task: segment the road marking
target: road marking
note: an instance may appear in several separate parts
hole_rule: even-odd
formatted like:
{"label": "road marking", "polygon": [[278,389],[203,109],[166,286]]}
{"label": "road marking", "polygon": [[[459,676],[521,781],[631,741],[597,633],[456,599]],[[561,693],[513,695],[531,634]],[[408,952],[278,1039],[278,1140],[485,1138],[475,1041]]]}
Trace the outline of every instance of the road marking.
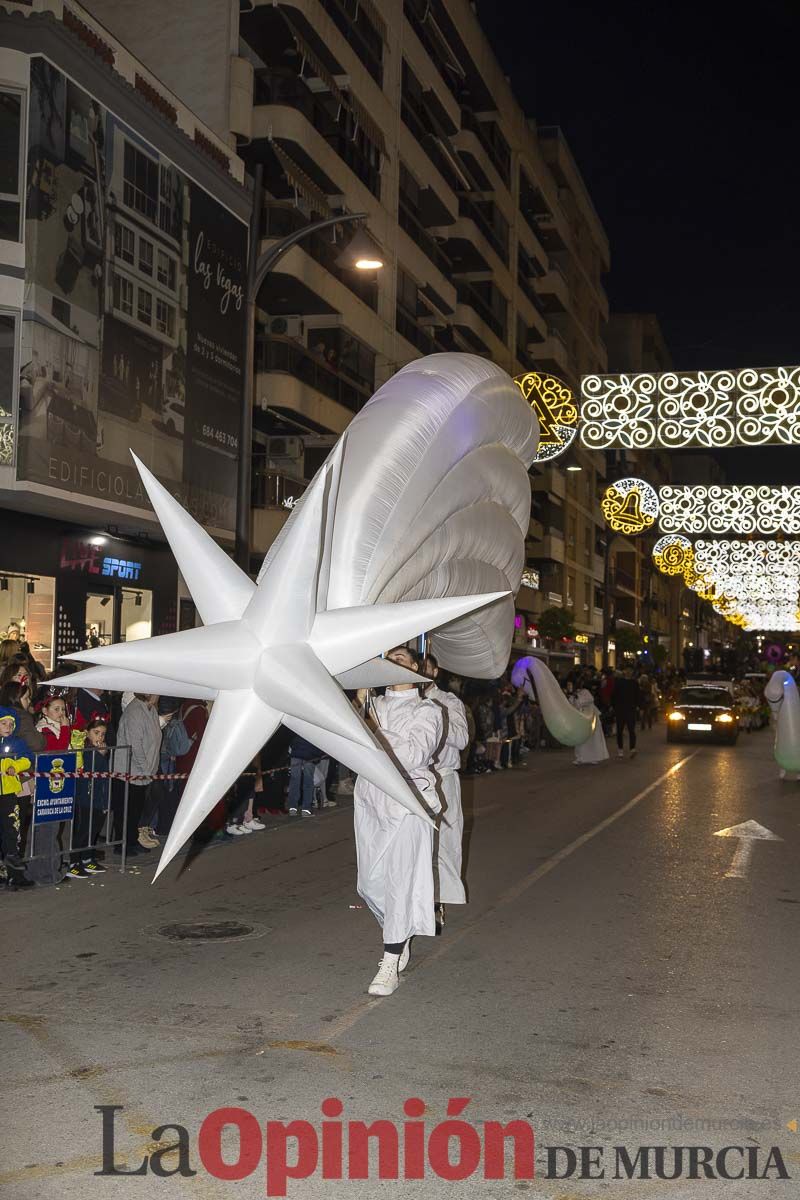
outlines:
{"label": "road marking", "polygon": [[755,821],[747,821],[715,832],[713,836],[739,839],[739,843],[735,851],[731,865],[723,878],[745,878],[754,851],[754,842],[758,840],[779,841],[783,839]]}
{"label": "road marking", "polygon": [[[424,969],[436,962],[473,931],[476,925],[493,915],[500,908],[516,900],[529,888],[572,854],[631,810],[698,754],[700,750],[696,750],[674,764],[653,782],[601,822],[557,852],[483,910],[453,934],[448,933],[446,943],[411,967],[414,972]],[[381,999],[361,1000],[342,1015],[340,1019],[326,1029],[327,1042],[333,1042],[350,1030],[363,1016],[381,1004]]]}
{"label": "road marking", "polygon": [[631,810],[700,752],[696,750],[676,763],[651,784],[636,795],[624,805],[588,831],[577,838],[552,856],[518,883],[501,895],[496,904],[496,908],[509,903],[519,898],[526,890],[577,850],[613,824]]}

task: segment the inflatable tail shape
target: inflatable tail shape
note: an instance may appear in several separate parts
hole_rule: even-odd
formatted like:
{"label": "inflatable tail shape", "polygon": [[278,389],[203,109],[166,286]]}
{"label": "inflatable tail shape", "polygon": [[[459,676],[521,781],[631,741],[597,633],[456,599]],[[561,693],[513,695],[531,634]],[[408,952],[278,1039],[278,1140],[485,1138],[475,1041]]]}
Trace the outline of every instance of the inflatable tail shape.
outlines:
{"label": "inflatable tail shape", "polygon": [[800,697],[794,678],[786,671],[781,670],[773,673],[765,689],[765,695],[773,709],[777,708],[777,722],[774,755],[776,761],[781,768],[788,773],[800,773]]}
{"label": "inflatable tail shape", "polygon": [[533,681],[544,721],[551,735],[562,744],[572,747],[580,745],[592,737],[597,719],[596,714],[588,717],[579,712],[567,699],[557,681],[544,662],[537,658],[531,657],[520,660],[515,665],[512,681],[516,682],[521,670],[526,671]]}

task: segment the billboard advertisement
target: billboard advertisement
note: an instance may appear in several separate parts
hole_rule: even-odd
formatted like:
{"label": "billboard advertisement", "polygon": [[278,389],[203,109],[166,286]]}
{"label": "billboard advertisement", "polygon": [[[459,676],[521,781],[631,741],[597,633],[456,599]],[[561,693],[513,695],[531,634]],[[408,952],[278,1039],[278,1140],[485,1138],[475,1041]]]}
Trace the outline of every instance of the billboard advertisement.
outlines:
{"label": "billboard advertisement", "polygon": [[17,477],[91,498],[146,509],[148,505],[128,451],[133,450],[198,520],[223,535],[234,530],[239,411],[242,404],[247,226],[91,96],[41,57],[32,59],[26,223],[26,300],[22,335],[17,466]]}

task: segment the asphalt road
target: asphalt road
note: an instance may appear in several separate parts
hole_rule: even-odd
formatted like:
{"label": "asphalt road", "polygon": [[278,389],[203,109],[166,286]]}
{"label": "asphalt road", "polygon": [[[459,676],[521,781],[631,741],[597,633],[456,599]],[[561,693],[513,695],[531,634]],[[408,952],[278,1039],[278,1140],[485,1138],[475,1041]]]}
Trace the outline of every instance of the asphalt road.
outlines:
{"label": "asphalt road", "polygon": [[[260,1123],[307,1119],[319,1131],[323,1099],[341,1099],[344,1120],[404,1122],[404,1100],[424,1099],[428,1132],[444,1118],[449,1097],[471,1097],[463,1116],[481,1131],[484,1121],[528,1120],[537,1133],[537,1179],[444,1181],[431,1172],[413,1182],[308,1179],[288,1185],[290,1197],[450,1196],[618,1197],[784,1197],[800,1195],[800,1127],[800,1069],[798,1065],[800,783],[779,783],[768,732],[741,737],[737,748],[666,746],[663,727],[643,736],[638,758],[576,769],[568,752],[532,754],[521,769],[465,783],[470,904],[450,911],[444,937],[416,940],[411,964],[396,995],[379,1001],[365,995],[381,950],[378,927],[355,893],[355,857],[349,808],[329,809],[312,821],[292,821],[180,862],[151,888],[153,866],[2,898],[0,917],[6,965],[2,1001],[3,1145],[0,1191],[16,1200],[89,1197],[257,1197],[266,1194],[263,1165],[243,1182],[214,1180],[199,1163],[196,1137],[204,1116],[221,1106],[249,1109]],[[616,1145],[634,1155],[640,1145],[752,1147],[762,1172],[770,1146],[779,1146],[791,1183],[776,1178],[730,1181],[613,1179]],[[101,1120],[95,1105],[117,1105],[117,1162],[136,1167],[153,1148],[153,1129],[176,1121],[188,1129],[193,1178],[101,1178]],[[547,1146],[604,1146],[605,1179],[547,1178]],[[251,937],[210,944],[168,940],[157,931],[168,923],[238,921],[254,927]],[[753,819],[783,840],[756,842],[739,878],[728,875],[740,843],[714,832]],[[236,1161],[236,1142],[226,1136],[226,1154]]]}

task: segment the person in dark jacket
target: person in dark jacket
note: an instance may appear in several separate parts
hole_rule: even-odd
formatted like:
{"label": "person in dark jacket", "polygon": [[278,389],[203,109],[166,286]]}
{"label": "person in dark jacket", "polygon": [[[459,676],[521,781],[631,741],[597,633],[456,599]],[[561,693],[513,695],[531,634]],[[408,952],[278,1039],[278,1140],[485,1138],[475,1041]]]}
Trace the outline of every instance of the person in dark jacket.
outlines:
{"label": "person in dark jacket", "polygon": [[290,815],[297,815],[299,809],[304,818],[313,816],[314,784],[315,767],[324,755],[316,746],[299,736],[295,736],[290,744],[290,771],[288,801],[288,810]]}
{"label": "person in dark jacket", "polygon": [[612,696],[612,703],[615,714],[618,751],[617,758],[624,758],[624,732],[627,727],[629,737],[629,755],[632,759],[636,754],[636,721],[639,698],[639,689],[632,670],[629,668],[616,676]]}

